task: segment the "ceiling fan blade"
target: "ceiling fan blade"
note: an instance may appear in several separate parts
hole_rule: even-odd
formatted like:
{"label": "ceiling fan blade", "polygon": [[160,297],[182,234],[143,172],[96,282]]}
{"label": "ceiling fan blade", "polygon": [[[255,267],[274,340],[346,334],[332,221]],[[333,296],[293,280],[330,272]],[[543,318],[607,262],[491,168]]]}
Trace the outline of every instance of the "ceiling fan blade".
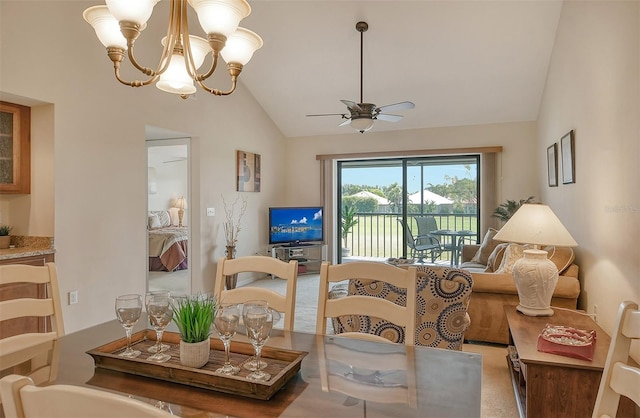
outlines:
{"label": "ceiling fan blade", "polygon": [[346,105],[349,110],[354,109],[358,111],[362,111],[362,110],[358,104],[352,101],[344,100],[340,100],[342,103]]}
{"label": "ceiling fan blade", "polygon": [[340,124],[338,126],[340,127],[345,126],[351,123],[351,118],[348,118]]}
{"label": "ceiling fan blade", "polygon": [[407,101],[403,102],[382,106],[377,108],[377,111],[382,112],[394,111],[398,110],[413,109],[415,106],[415,104],[411,102]]}
{"label": "ceiling fan blade", "polygon": [[399,115],[383,114],[378,114],[375,118],[375,119],[384,121],[393,122],[397,122],[403,119],[404,116]]}
{"label": "ceiling fan blade", "polygon": [[304,115],[308,117],[325,116],[341,116],[344,118],[346,118],[346,114],[342,113],[334,113],[330,114],[312,114]]}

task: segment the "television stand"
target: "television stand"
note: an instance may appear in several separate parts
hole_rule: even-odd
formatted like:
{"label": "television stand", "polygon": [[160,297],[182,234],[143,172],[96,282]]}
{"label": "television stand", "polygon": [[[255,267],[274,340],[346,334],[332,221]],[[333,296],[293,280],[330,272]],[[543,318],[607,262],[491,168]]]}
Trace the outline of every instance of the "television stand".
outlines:
{"label": "television stand", "polygon": [[293,260],[298,260],[298,274],[302,274],[319,273],[321,263],[327,259],[327,246],[324,244],[300,243],[302,244],[289,244],[273,246],[271,250],[271,256],[286,262]]}

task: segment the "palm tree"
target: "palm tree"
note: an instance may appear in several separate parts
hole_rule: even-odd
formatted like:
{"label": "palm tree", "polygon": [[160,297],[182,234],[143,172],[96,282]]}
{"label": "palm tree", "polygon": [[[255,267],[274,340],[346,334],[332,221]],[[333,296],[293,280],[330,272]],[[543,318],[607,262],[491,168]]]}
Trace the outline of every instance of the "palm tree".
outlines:
{"label": "palm tree", "polygon": [[522,199],[517,202],[513,200],[508,200],[504,203],[500,204],[493,212],[492,216],[499,219],[504,222],[507,222],[520,207],[524,204],[536,203],[534,196],[531,196],[526,199]]}
{"label": "palm tree", "polygon": [[342,214],[341,232],[345,248],[347,248],[347,238],[350,231],[352,227],[358,223],[358,219],[356,217],[356,211],[354,206],[344,205],[344,208]]}

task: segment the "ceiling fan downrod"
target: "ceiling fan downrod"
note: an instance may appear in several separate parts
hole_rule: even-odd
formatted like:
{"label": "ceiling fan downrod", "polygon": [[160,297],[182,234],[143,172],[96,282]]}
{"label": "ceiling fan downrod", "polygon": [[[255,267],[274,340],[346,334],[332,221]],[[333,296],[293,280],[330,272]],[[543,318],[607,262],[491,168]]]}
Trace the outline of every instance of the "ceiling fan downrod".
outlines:
{"label": "ceiling fan downrod", "polygon": [[360,103],[364,103],[363,96],[363,33],[368,30],[368,26],[367,22],[361,21],[356,23],[356,29],[360,34],[361,39],[360,58]]}

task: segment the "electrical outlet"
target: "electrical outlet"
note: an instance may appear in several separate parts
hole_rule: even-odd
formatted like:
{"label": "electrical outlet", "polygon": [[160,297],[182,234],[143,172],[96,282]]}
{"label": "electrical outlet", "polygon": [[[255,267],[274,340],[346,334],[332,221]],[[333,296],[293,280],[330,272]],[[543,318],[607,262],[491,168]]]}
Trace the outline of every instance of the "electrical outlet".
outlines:
{"label": "electrical outlet", "polygon": [[76,290],[72,290],[74,291],[70,291],[68,295],[69,301],[69,305],[77,304],[78,302],[78,291]]}
{"label": "electrical outlet", "polygon": [[215,208],[207,208],[206,211],[206,216],[210,217],[215,216]]}

